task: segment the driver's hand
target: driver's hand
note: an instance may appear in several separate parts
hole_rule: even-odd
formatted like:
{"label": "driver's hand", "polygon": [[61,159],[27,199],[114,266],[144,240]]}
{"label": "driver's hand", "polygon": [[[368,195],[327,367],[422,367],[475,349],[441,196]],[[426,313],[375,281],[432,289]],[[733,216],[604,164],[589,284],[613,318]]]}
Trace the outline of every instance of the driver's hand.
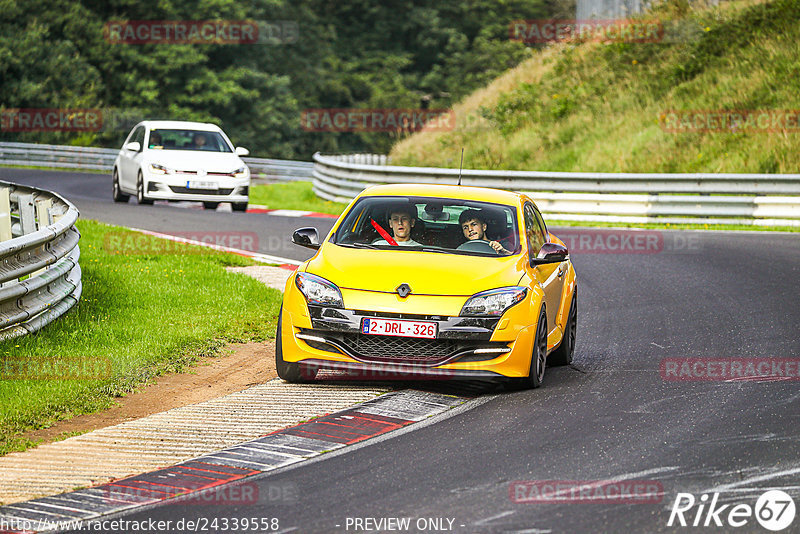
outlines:
{"label": "driver's hand", "polygon": [[497,241],[490,241],[489,244],[498,254],[502,253],[506,251],[502,245]]}

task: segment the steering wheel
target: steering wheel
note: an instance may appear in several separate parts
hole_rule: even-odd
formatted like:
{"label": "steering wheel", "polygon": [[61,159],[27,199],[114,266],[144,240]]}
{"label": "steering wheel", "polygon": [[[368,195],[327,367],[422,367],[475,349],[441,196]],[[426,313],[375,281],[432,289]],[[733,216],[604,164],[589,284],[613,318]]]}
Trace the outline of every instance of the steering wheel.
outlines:
{"label": "steering wheel", "polygon": [[485,253],[489,252],[497,254],[494,248],[492,248],[488,241],[480,240],[471,240],[473,241],[468,241],[458,246],[456,250],[460,250],[472,252],[478,252]]}

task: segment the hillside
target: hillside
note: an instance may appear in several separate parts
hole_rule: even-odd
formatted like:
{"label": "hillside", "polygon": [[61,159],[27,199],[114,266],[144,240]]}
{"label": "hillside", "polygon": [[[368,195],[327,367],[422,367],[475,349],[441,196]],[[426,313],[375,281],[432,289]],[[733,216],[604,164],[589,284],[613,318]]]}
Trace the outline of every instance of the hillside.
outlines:
{"label": "hillside", "polygon": [[[391,151],[392,164],[457,167],[461,147],[465,147],[464,168],[535,170],[631,172],[743,172],[800,173],[800,50],[800,0],[778,0],[763,2],[737,0],[721,3],[719,7],[693,10],[683,1],[671,1],[643,17],[649,20],[657,19],[674,31],[658,43],[560,43],[547,47],[455,105],[456,128],[448,132],[420,132],[396,144]],[[741,110],[754,110],[758,113],[742,114]]]}

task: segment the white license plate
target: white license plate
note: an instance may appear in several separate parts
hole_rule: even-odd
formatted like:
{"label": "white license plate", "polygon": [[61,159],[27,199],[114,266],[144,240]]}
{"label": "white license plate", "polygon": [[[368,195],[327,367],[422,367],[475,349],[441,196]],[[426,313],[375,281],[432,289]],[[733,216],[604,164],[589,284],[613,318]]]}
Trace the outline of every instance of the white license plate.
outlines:
{"label": "white license plate", "polygon": [[192,189],[219,189],[218,182],[202,181],[187,181],[187,188]]}
{"label": "white license plate", "polygon": [[435,339],[437,332],[437,323],[404,320],[373,318],[363,318],[361,332],[365,334],[422,338]]}

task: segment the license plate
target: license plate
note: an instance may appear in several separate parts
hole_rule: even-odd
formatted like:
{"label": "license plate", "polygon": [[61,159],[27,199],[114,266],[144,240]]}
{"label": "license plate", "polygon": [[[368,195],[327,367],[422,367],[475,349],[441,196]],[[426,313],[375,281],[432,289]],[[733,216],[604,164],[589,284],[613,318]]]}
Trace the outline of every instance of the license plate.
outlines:
{"label": "license plate", "polygon": [[187,181],[187,188],[192,189],[219,189],[218,182],[202,181]]}
{"label": "license plate", "polygon": [[365,334],[422,338],[435,339],[437,332],[437,323],[404,320],[373,318],[364,318],[362,322],[362,327],[361,332]]}

